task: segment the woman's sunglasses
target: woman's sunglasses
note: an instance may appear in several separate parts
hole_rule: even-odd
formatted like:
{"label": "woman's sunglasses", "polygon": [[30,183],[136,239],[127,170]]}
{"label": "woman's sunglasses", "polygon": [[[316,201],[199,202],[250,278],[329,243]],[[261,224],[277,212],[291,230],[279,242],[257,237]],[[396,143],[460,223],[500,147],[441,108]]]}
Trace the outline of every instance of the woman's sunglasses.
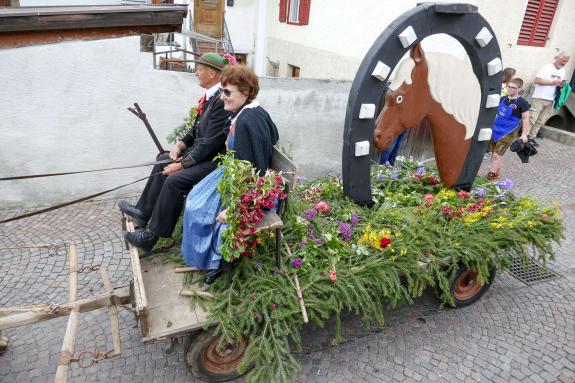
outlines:
{"label": "woman's sunglasses", "polygon": [[226,88],[222,88],[222,94],[226,97],[230,97],[233,92],[239,92],[239,90],[231,90]]}

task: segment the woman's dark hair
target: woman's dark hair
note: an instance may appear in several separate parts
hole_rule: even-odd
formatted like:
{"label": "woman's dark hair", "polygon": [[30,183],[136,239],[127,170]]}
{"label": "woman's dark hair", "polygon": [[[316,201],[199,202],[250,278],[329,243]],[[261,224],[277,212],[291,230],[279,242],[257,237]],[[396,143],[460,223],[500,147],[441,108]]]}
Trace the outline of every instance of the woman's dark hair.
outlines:
{"label": "woman's dark hair", "polygon": [[502,82],[506,84],[511,80],[516,73],[516,69],[510,67],[506,67],[502,72]]}
{"label": "woman's dark hair", "polygon": [[247,95],[247,102],[250,102],[255,99],[259,91],[259,83],[257,75],[253,71],[252,69],[245,65],[241,64],[236,64],[234,65],[228,65],[223,69],[220,82],[222,86],[231,85],[235,85],[243,94]]}

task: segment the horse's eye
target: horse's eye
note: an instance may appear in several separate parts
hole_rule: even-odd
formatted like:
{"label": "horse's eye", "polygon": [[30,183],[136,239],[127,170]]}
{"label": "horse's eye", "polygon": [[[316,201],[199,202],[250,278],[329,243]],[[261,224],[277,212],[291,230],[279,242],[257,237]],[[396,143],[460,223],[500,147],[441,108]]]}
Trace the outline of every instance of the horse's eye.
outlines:
{"label": "horse's eye", "polygon": [[404,96],[401,95],[397,96],[396,101],[397,105],[398,104],[402,103],[403,99],[403,97]]}

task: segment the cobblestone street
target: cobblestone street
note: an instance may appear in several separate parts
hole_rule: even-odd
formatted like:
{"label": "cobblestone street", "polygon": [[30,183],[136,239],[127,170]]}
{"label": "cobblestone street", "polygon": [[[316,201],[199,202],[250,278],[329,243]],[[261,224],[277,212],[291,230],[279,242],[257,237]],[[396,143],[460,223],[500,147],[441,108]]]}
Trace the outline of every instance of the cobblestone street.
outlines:
{"label": "cobblestone street", "polygon": [[[506,155],[501,174],[513,180],[515,193],[533,195],[548,203],[557,200],[565,218],[566,238],[557,249],[557,259],[549,267],[560,274],[559,278],[528,286],[506,272],[498,275],[492,287],[480,301],[467,308],[441,310],[431,291],[411,305],[387,312],[384,327],[366,328],[358,317],[348,314],[343,321],[344,342],[335,347],[329,346],[334,330],[333,323],[320,331],[309,326],[304,335],[304,351],[296,356],[302,366],[296,382],[462,382],[575,383],[575,208],[575,174],[571,167],[575,154],[575,148],[546,139],[541,141],[538,155],[528,164],[521,164],[514,152]],[[115,286],[128,285],[131,275],[129,255],[121,238],[120,216],[115,200],[103,200],[73,206],[0,226],[0,306],[19,306],[42,303],[65,303],[68,298],[68,267],[65,243],[77,243],[78,266],[105,265]],[[122,355],[85,369],[72,366],[68,382],[196,382],[185,367],[181,340],[173,353],[167,354],[163,342],[144,346],[132,313],[120,309],[120,328],[122,340]],[[47,382],[53,379],[68,319],[64,317],[5,331],[11,342],[6,353],[0,357],[0,382]],[[110,327],[106,309],[82,313],[75,351],[111,349]],[[99,272],[79,275],[78,298],[84,298],[102,290]],[[2,209],[0,220],[23,213],[30,209]],[[63,178],[61,182],[73,182],[72,178]]]}

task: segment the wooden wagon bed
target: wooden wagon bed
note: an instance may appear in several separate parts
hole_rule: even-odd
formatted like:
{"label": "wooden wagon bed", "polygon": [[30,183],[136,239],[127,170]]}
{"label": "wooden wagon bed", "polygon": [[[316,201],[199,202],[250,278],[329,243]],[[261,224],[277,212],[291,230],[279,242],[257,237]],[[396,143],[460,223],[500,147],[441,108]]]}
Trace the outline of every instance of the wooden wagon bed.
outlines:
{"label": "wooden wagon bed", "polygon": [[[208,314],[198,305],[190,306],[189,297],[181,295],[185,273],[176,273],[176,269],[181,265],[174,263],[163,264],[152,258],[140,259],[140,250],[128,243],[130,254],[133,277],[132,291],[134,306],[140,326],[143,342],[147,343],[168,338],[202,328]],[[126,217],[126,227],[128,231],[135,231],[131,218]],[[193,290],[198,291],[205,290],[194,283]]]}

